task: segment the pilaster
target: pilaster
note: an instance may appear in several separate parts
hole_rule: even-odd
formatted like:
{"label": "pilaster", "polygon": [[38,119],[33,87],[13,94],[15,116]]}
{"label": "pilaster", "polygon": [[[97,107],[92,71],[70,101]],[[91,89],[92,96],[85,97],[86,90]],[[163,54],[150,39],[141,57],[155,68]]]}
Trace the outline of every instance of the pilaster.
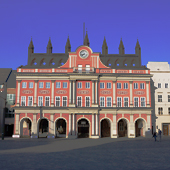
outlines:
{"label": "pilaster", "polygon": [[116,107],[116,86],[115,88],[116,81],[113,81],[113,107]]}
{"label": "pilaster", "polygon": [[37,88],[38,80],[33,81],[35,82],[34,93],[34,107],[38,106],[37,105]]}
{"label": "pilaster", "polygon": [[130,85],[130,107],[133,107],[133,96],[132,98],[133,92],[133,86],[132,88],[133,81],[129,81]]}
{"label": "pilaster", "polygon": [[50,81],[52,82],[51,97],[51,107],[54,107],[54,86],[55,80]]}
{"label": "pilaster", "polygon": [[16,106],[20,106],[20,92],[21,80],[18,80],[18,84],[17,95],[17,102]]}

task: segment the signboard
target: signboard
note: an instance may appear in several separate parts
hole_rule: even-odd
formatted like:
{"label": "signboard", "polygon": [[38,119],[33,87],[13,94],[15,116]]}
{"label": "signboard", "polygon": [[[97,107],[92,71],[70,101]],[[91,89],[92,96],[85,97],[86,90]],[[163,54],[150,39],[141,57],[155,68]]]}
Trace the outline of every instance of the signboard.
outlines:
{"label": "signboard", "polygon": [[56,72],[68,72],[68,70],[64,69],[56,69]]}
{"label": "signboard", "polygon": [[134,94],[138,95],[142,95],[146,93],[143,91],[135,91]]}
{"label": "signboard", "polygon": [[100,73],[111,73],[111,70],[100,70]]}
{"label": "signboard", "polygon": [[117,70],[117,73],[128,73],[128,70]]}
{"label": "signboard", "polygon": [[22,69],[22,72],[34,72],[34,69]]}
{"label": "signboard", "polygon": [[33,92],[33,90],[22,90],[22,93],[25,94],[32,94]]}
{"label": "signboard", "polygon": [[39,69],[39,72],[51,72],[51,69]]}
{"label": "signboard", "polygon": [[118,91],[117,93],[120,95],[124,95],[128,94],[128,91]]}
{"label": "signboard", "polygon": [[66,94],[68,92],[65,90],[57,90],[56,93],[59,94]]}
{"label": "signboard", "polygon": [[143,70],[133,70],[133,73],[140,74],[144,74],[146,72]]}

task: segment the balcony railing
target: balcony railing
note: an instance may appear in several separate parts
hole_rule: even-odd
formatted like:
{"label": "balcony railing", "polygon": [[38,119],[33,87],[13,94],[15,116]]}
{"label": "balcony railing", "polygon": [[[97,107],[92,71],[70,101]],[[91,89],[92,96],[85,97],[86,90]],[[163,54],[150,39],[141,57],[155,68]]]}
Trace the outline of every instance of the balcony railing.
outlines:
{"label": "balcony railing", "polygon": [[74,67],[73,70],[73,72],[78,73],[95,73],[95,68],[93,67]]}

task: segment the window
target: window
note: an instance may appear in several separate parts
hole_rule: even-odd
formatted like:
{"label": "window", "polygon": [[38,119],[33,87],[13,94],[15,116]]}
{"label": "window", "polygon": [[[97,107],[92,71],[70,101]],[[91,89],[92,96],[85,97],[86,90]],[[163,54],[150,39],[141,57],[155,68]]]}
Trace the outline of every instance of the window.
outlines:
{"label": "window", "polygon": [[144,83],[140,83],[140,89],[144,89]]}
{"label": "window", "polygon": [[124,97],[124,107],[128,107],[129,105],[128,101],[128,97]]}
{"label": "window", "polygon": [[67,82],[63,82],[63,88],[67,88]]}
{"label": "window", "polygon": [[63,98],[62,102],[63,100],[63,107],[67,107],[67,97],[63,97],[62,100]]}
{"label": "window", "polygon": [[138,97],[134,97],[134,107],[138,107]]}
{"label": "window", "polygon": [[107,107],[111,107],[111,97],[107,97]]}
{"label": "window", "polygon": [[170,114],[170,108],[169,106],[168,110],[169,116]]}
{"label": "window", "polygon": [[134,89],[138,89],[138,83],[134,83]]}
{"label": "window", "polygon": [[82,82],[78,82],[77,88],[82,88]]}
{"label": "window", "polygon": [[33,88],[33,82],[29,82],[29,88]]}
{"label": "window", "polygon": [[161,115],[163,114],[163,109],[164,108],[160,107],[158,109],[158,114]]}
{"label": "window", "polygon": [[90,65],[86,65],[86,73],[89,73],[90,71]]}
{"label": "window", "polygon": [[50,88],[50,82],[46,82],[46,88]]}
{"label": "window", "polygon": [[100,88],[103,89],[104,89],[104,83],[100,83]]}
{"label": "window", "polygon": [[124,89],[128,89],[128,83],[124,83]]}
{"label": "window", "polygon": [[80,107],[82,106],[82,97],[77,97],[77,106]]}
{"label": "window", "polygon": [[86,88],[90,88],[90,82],[86,82]]}
{"label": "window", "polygon": [[21,106],[26,106],[26,97],[25,96],[21,96]]}
{"label": "window", "polygon": [[28,96],[28,106],[33,106],[33,97],[32,96]]}
{"label": "window", "polygon": [[107,89],[111,89],[111,83],[107,83]]}
{"label": "window", "polygon": [[43,88],[43,82],[39,82],[39,88]]}
{"label": "window", "polygon": [[60,107],[60,97],[58,95],[56,98],[56,106],[59,107]]}
{"label": "window", "polygon": [[158,83],[158,88],[161,88],[161,83]]}
{"label": "window", "polygon": [[78,72],[81,73],[82,71],[82,65],[78,65]]}
{"label": "window", "polygon": [[40,96],[38,98],[38,106],[43,106],[43,98],[44,97]]}
{"label": "window", "polygon": [[7,101],[9,105],[14,105],[15,103],[15,94],[7,94]]}
{"label": "window", "polygon": [[50,106],[50,97],[47,97],[46,95],[45,100],[45,106]]}
{"label": "window", "polygon": [[158,102],[162,102],[162,95],[158,95]]}
{"label": "window", "polygon": [[60,82],[56,82],[56,88],[60,88]]}
{"label": "window", "polygon": [[121,97],[117,97],[117,107],[122,107]]}
{"label": "window", "polygon": [[105,98],[104,97],[100,97],[100,107],[105,107]]}
{"label": "window", "polygon": [[168,102],[170,102],[170,95],[168,95]]}
{"label": "window", "polygon": [[90,97],[85,97],[86,99],[86,107],[90,107]]}
{"label": "window", "polygon": [[22,88],[26,88],[26,82],[22,82]]}
{"label": "window", "polygon": [[168,83],[165,83],[165,88],[168,88]]}
{"label": "window", "polygon": [[121,89],[121,83],[117,83],[117,89]]}
{"label": "window", "polygon": [[145,97],[141,97],[141,107],[145,107]]}

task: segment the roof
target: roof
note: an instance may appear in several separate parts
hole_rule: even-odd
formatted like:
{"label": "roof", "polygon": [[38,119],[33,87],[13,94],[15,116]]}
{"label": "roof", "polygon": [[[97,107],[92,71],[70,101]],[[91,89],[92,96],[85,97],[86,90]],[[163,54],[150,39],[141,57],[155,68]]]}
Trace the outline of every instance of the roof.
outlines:
{"label": "roof", "polygon": [[12,71],[12,68],[0,68],[0,84],[2,84],[8,81],[8,79]]}

